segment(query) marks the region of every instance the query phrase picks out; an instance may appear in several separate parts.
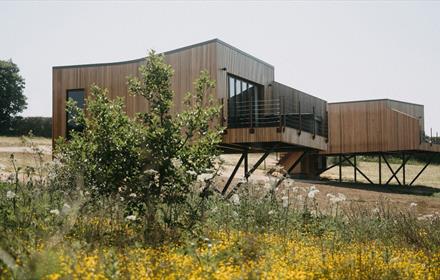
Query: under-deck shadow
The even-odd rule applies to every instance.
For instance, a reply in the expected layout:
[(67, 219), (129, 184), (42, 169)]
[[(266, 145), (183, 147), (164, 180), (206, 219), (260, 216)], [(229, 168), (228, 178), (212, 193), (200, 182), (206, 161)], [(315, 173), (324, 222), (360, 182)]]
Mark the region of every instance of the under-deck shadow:
[[(314, 184), (331, 185), (329, 186), (341, 187), (351, 189), (355, 189), (386, 193), (406, 194), (411, 195), (432, 196), (437, 193), (440, 193), (440, 188), (436, 188), (428, 186), (418, 185), (409, 186), (389, 185), (383, 185), (366, 183), (358, 182), (340, 182), (332, 180), (321, 180), (317, 181), (313, 181)], [(307, 182), (307, 180), (298, 180), (303, 182)]]

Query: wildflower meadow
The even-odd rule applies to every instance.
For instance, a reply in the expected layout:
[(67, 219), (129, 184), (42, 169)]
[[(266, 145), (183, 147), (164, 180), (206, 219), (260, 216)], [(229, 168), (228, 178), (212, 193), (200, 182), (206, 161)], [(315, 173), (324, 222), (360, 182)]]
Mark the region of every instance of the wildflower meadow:
[(218, 147), (223, 131), (217, 120), (221, 109), (209, 96), (215, 84), (204, 71), (195, 83), (195, 92), (186, 94), (184, 114), (171, 114), (173, 92), (169, 89), (173, 71), (164, 61), (163, 57), (152, 52), (139, 70), (140, 78), (130, 78), (128, 83), (131, 93), (145, 98), (152, 110), (132, 118), (125, 114), (122, 100), (110, 100), (106, 90), (95, 86), (91, 89), (92, 98), (88, 99), (86, 112), (79, 112), (72, 101), (68, 107), (81, 130), (73, 131), (69, 139), (58, 139), (52, 162), (44, 162), (42, 152), (30, 141), (34, 159), (32, 166), (19, 166), (12, 155), (10, 160), (14, 168), (8, 179), (0, 182), (0, 279), (433, 279), (440, 279), (440, 218), (437, 214), (417, 215), (417, 203), (408, 204), (405, 209), (397, 208), (386, 199), (371, 207), (339, 192), (323, 194), (319, 185), (302, 186), (281, 172), (270, 174), (262, 181), (243, 180), (238, 188), (225, 196), (219, 191), (221, 166)]

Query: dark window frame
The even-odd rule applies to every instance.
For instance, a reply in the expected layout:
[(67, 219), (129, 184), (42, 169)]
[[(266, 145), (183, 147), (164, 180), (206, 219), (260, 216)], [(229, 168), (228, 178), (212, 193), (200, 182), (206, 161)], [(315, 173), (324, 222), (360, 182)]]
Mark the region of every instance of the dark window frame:
[[(248, 94), (250, 89), (252, 89), (253, 94), (257, 96), (251, 96), (252, 101), (251, 108), (257, 106), (258, 100), (264, 100), (264, 85), (255, 82), (227, 72), (227, 89), (228, 111), (228, 125), (236, 126), (240, 121), (240, 112), (238, 112), (239, 103), (244, 101), (243, 98), (250, 98), (244, 95)], [(234, 83), (233, 87), (234, 93), (231, 97), (231, 82)], [(246, 90), (243, 92), (243, 84), (247, 85), (246, 86)], [(255, 116), (251, 117), (258, 121), (258, 116), (254, 115)], [(238, 95), (237, 88), (240, 88)], [(243, 106), (243, 103), (240, 105)]]
[(75, 88), (73, 89), (68, 89), (67, 88), (65, 97), (66, 106), (65, 111), (65, 124), (66, 128), (65, 133), (66, 139), (69, 139), (70, 137), (70, 131), (74, 130), (77, 131), (81, 131), (82, 129), (81, 127), (71, 128), (69, 126), (69, 120), (70, 118), (69, 113), (67, 110), (67, 103), (69, 100), (70, 99), (76, 100), (70, 97), (69, 94), (69, 93), (74, 92), (82, 92), (82, 108), (80, 109), (84, 110), (85, 106), (86, 92), (84, 88)]

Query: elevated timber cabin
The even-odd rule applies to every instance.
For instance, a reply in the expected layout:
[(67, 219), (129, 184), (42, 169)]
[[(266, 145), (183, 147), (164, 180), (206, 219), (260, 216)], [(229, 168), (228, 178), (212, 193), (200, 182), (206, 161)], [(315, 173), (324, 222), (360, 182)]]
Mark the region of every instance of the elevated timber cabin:
[[(288, 174), (306, 177), (316, 177), (322, 172), (345, 161), (353, 165), (354, 171), (366, 177), (356, 165), (356, 155), (367, 154), (377, 154), (380, 160), (384, 159), (393, 175), (386, 184), (394, 178), (401, 184), (396, 174), (403, 169), (410, 155), (414, 153), (429, 153), (434, 155), (440, 152), (440, 145), (425, 142), (423, 105), (385, 99), (335, 103), (328, 103), (324, 100), (275, 81), (274, 66), (217, 39), (204, 42), (170, 51), (164, 53), (165, 61), (175, 69), (171, 87), (175, 91), (173, 113), (182, 111), (184, 94), (194, 90), (193, 83), (202, 70), (208, 70), (212, 79), (216, 79), (216, 87), (213, 94), (223, 106), (221, 121), (226, 128), (221, 146), (224, 153), (238, 153), (242, 155), (224, 189), (225, 194), (241, 163), (245, 165), (245, 177), (248, 178), (270, 153), (281, 152), (280, 164), (284, 166)], [(66, 101), (70, 98), (74, 99), (79, 106), (83, 106), (91, 85), (95, 84), (109, 90), (110, 97), (124, 97), (127, 115), (132, 116), (136, 113), (148, 110), (148, 104), (143, 98), (131, 96), (128, 91), (127, 76), (138, 76), (138, 67), (144, 63), (145, 58), (121, 62), (53, 67), (53, 139), (68, 136), (69, 130), (74, 129), (68, 122), (69, 116), (66, 112)], [(386, 155), (396, 153), (403, 156), (402, 165), (398, 170), (392, 170), (386, 159)], [(248, 153), (263, 153), (253, 168), (248, 168)], [(326, 166), (326, 156), (335, 156), (340, 159), (336, 165)]]

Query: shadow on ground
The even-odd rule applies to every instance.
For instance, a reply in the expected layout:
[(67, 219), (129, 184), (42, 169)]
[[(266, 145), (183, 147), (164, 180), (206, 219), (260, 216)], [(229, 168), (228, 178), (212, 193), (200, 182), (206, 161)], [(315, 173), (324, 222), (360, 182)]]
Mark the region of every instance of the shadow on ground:
[[(339, 182), (331, 180), (322, 180), (318, 181), (313, 181), (314, 184), (319, 184), (352, 189), (355, 189), (371, 191), (385, 193), (389, 193), (404, 194), (415, 195), (432, 196), (437, 193), (440, 194), (440, 188), (436, 188), (432, 187), (419, 185), (413, 186), (384, 185), (364, 183), (356, 182), (358, 183), (350, 182)], [(311, 182), (306, 180), (299, 180), (305, 182)]]

